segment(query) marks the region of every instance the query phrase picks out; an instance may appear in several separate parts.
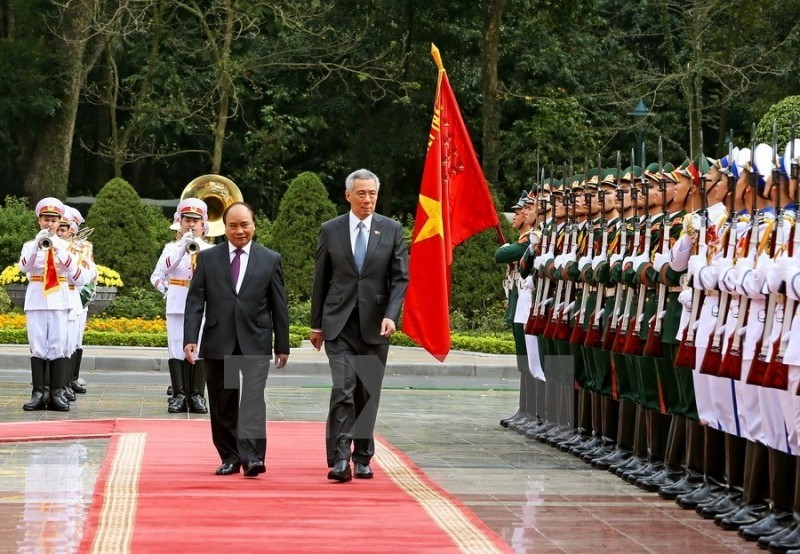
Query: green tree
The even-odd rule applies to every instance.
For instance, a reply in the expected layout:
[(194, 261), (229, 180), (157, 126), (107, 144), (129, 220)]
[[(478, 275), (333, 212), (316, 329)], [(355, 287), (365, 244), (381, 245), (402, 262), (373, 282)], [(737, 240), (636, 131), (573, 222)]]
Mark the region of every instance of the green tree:
[(162, 229), (169, 226), (163, 221), (153, 225), (155, 218), (152, 212), (148, 211), (131, 185), (123, 179), (114, 178), (105, 185), (98, 195), (86, 218), (86, 225), (95, 229), (92, 238), (95, 262), (118, 271), (127, 286), (146, 286), (164, 243)]
[[(797, 126), (800, 121), (800, 96), (789, 96), (770, 107), (759, 122), (756, 131), (756, 143), (762, 143), (772, 144), (772, 129), (773, 121), (776, 125), (778, 145), (779, 152), (782, 153), (786, 144), (793, 138), (800, 138), (800, 128), (796, 127), (794, 130), (796, 136), (792, 137), (792, 125)], [(796, 156), (800, 155), (800, 152), (795, 152)]]
[(319, 177), (311, 172), (304, 172), (297, 176), (290, 184), (280, 204), (277, 216), (272, 226), (271, 233), (272, 248), (281, 253), (287, 293), (293, 299), (302, 301), (310, 298), (311, 292), (315, 252), (321, 223), (336, 216), (336, 209)]
[(15, 263), (19, 260), (22, 246), (25, 242), (32, 240), (38, 231), (38, 227), (34, 212), (27, 207), (24, 199), (9, 196), (5, 197), (5, 205), (0, 207), (0, 269)]

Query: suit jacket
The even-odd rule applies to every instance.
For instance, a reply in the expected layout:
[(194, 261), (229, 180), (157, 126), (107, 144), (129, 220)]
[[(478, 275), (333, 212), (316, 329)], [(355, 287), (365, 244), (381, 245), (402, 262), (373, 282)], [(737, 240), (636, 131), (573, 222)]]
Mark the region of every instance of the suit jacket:
[(229, 246), (227, 241), (199, 253), (195, 272), (188, 290), (184, 320), (184, 344), (197, 343), (203, 314), (205, 309), (205, 323), (200, 353), (202, 358), (221, 359), (232, 354), (237, 340), (243, 355), (272, 355), (272, 341), (274, 336), (276, 352), (289, 354), (289, 318), (279, 254), (256, 243), (252, 243), (245, 273), (238, 295), (231, 275)]
[(374, 213), (362, 272), (357, 271), (350, 240), (349, 213), (325, 222), (322, 226), (317, 247), (313, 284), (311, 312), (311, 329), (322, 329), (325, 340), (333, 340), (340, 334), (354, 307), (358, 306), (362, 339), (368, 344), (379, 344), (388, 342), (388, 338), (380, 336), (380, 326), (383, 318), (389, 318), (397, 323), (408, 282), (408, 252), (402, 226), (398, 222)]

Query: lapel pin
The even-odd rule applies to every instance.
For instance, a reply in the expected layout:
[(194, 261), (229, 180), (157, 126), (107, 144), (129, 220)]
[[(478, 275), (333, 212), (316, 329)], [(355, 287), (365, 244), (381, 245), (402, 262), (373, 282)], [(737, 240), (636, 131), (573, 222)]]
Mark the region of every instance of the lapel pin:
[(376, 235), (380, 235), (380, 231), (379, 230), (375, 230), (374, 233)]

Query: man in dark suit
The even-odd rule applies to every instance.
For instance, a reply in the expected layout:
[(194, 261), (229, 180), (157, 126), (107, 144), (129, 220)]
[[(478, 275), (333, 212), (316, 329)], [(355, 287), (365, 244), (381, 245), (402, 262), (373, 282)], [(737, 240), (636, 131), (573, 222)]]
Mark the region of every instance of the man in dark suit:
[(351, 207), (349, 213), (323, 223), (317, 247), (312, 294), (310, 341), (318, 351), (324, 342), (332, 374), (332, 388), (326, 442), (329, 473), (327, 478), (343, 482), (351, 480), (350, 459), (352, 455), (356, 478), (368, 479), (373, 476), (369, 465), (374, 452), (373, 433), (389, 345), (389, 337), (394, 333), (408, 282), (408, 250), (401, 225), (393, 220), (374, 213), (380, 184), (376, 174), (361, 168), (347, 177), (345, 195)]
[[(217, 476), (238, 473), (243, 466), (245, 476), (253, 477), (265, 471), (264, 460), (266, 452), (266, 410), (264, 392), (275, 338), (275, 368), (285, 367), (289, 353), (289, 318), (279, 254), (251, 241), (255, 228), (252, 210), (245, 203), (234, 203), (223, 214), (227, 241), (199, 253), (195, 272), (190, 285), (186, 302), (184, 336), (186, 358), (193, 364), (198, 355), (198, 337), (204, 314), (205, 320), (199, 356), (205, 359), (206, 375), (213, 442), (223, 463), (216, 471)], [(240, 404), (239, 391), (239, 372), (242, 376)]]

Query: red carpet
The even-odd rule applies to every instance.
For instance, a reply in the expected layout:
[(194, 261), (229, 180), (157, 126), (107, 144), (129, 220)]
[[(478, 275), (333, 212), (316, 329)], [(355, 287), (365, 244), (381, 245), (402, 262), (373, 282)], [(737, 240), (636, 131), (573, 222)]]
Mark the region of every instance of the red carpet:
[(323, 423), (269, 422), (268, 429), (267, 473), (253, 479), (236, 476), (216, 476), (212, 473), (220, 462), (211, 443), (209, 423), (204, 420), (127, 420), (121, 419), (1, 424), (0, 442), (109, 437), (109, 447), (97, 482), (80, 552), (354, 552), (506, 552), (510, 549), (467, 508), (430, 481), (408, 458), (380, 439), (373, 465), (375, 479), (341, 484), (326, 480)]

